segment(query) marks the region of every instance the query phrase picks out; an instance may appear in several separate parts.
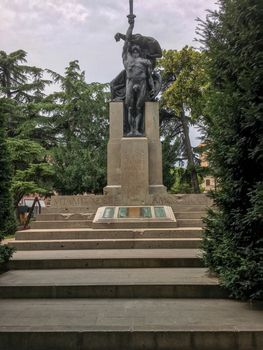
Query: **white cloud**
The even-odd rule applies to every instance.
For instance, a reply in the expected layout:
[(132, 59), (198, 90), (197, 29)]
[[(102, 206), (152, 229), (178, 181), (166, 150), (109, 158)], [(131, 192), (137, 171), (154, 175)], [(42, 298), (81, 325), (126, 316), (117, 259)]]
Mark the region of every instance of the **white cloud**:
[(14, 11), (13, 10), (6, 7), (2, 5), (0, 9), (0, 31), (8, 30), (8, 29), (12, 27), (12, 25), (14, 22), (16, 15)]
[(0, 9), (0, 13), (1, 29), (15, 25), (17, 21), (22, 21), (26, 26), (34, 20), (42, 22), (43, 19), (47, 22), (52, 21), (56, 24), (62, 20), (73, 23), (84, 23), (88, 18), (90, 14), (88, 8), (82, 4), (81, 0), (7, 0), (1, 0)]
[(52, 12), (57, 16), (61, 16), (64, 19), (69, 21), (84, 22), (86, 21), (89, 15), (89, 12), (87, 8), (81, 4), (81, 2), (77, 0), (44, 0), (46, 1), (40, 0), (29, 0), (29, 4), (30, 4), (32, 9), (35, 9), (39, 11)]

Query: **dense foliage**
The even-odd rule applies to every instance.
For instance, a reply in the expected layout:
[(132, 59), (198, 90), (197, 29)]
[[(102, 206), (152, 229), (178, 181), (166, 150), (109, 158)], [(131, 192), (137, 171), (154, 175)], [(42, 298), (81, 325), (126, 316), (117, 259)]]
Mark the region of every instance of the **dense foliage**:
[(207, 77), (204, 69), (205, 55), (191, 47), (185, 47), (181, 51), (174, 50), (164, 50), (163, 57), (159, 62), (159, 67), (163, 82), (161, 101), (161, 106), (164, 111), (160, 114), (162, 123), (161, 128), (162, 135), (178, 144), (178, 154), (181, 158), (187, 160), (187, 170), (190, 175), (192, 187), (191, 191), (196, 193), (200, 192), (198, 177), (196, 168), (197, 164), (194, 152), (190, 142), (189, 131), (190, 125), (196, 125), (202, 114), (204, 89), (206, 89), (207, 81)]
[(51, 81), (43, 79), (44, 70), (39, 68), (26, 65), (26, 52), (22, 50), (18, 50), (8, 54), (4, 51), (0, 51), (0, 96), (7, 98), (8, 104), (7, 137), (21, 137), (31, 139), (35, 137), (34, 133), (38, 128), (39, 118), (38, 111), (44, 96), (44, 90), (47, 85), (51, 84)]
[(13, 234), (15, 230), (16, 226), (14, 211), (11, 192), (11, 164), (10, 157), (7, 146), (6, 141), (6, 101), (4, 98), (0, 98), (0, 264), (8, 261), (12, 254), (12, 249), (5, 245), (2, 245), (1, 242), (4, 237), (9, 234)]
[(47, 97), (45, 101), (48, 106), (47, 113), (50, 133), (48, 133), (55, 142), (54, 146), (51, 150), (51, 159), (55, 172), (54, 185), (57, 191), (62, 194), (78, 194), (86, 192), (90, 192), (94, 193), (101, 192), (106, 183), (106, 148), (108, 137), (108, 112), (107, 103), (109, 95), (107, 91), (107, 85), (96, 83), (87, 84), (85, 81), (85, 74), (81, 71), (77, 61), (72, 61), (66, 69), (64, 77), (52, 74), (61, 84), (61, 91), (54, 93)]
[(51, 164), (47, 160), (48, 153), (45, 148), (38, 143), (30, 140), (16, 137), (17, 138), (8, 138), (7, 143), (10, 153), (12, 164), (12, 174), (13, 172), (11, 187), (15, 205), (16, 207), (24, 195), (37, 193), (41, 195), (45, 195), (53, 191), (54, 175), (54, 170)]
[(36, 192), (42, 194), (46, 193), (52, 190), (51, 178), (53, 174), (51, 166), (47, 161), (47, 151), (40, 145), (45, 134), (40, 132), (41, 128), (41, 112), (45, 95), (44, 92), (45, 87), (52, 81), (43, 79), (44, 72), (41, 68), (26, 66), (26, 51), (19, 50), (8, 54), (0, 50), (0, 95), (5, 99), (5, 110), (7, 122), (7, 146), (10, 154), (12, 177), (11, 186), (15, 207), (24, 195)]
[[(54, 191), (63, 194), (79, 194), (87, 192), (101, 192), (106, 182), (106, 154), (107, 132), (107, 85), (96, 83), (86, 84), (85, 75), (81, 71), (77, 61), (70, 62), (64, 77), (52, 71), (26, 65), (26, 51), (19, 50), (9, 54), (0, 50), (0, 96), (5, 98), (5, 111), (7, 118), (7, 145), (11, 156), (12, 182), (11, 187), (16, 207), (24, 195), (33, 193), (48, 194)], [(47, 85), (60, 83), (62, 89), (47, 96), (45, 93)], [(48, 80), (43, 76), (51, 76)]]
[(0, 231), (6, 234), (12, 234), (15, 229), (15, 221), (13, 204), (11, 192), (11, 185), (12, 175), (10, 155), (8, 149), (6, 139), (6, 134), (7, 102), (5, 98), (0, 98)]
[(177, 160), (179, 153), (179, 143), (178, 139), (174, 140), (169, 140), (171, 139), (167, 136), (163, 140), (162, 144), (162, 148), (163, 176), (163, 183), (166, 187), (168, 191), (171, 191), (174, 184), (176, 180), (176, 175), (175, 168)]
[(5, 234), (1, 232), (0, 233), (0, 271), (1, 269), (1, 264), (7, 263), (12, 256), (14, 252), (14, 248), (12, 248), (5, 244), (1, 244), (2, 240), (5, 238)]
[(213, 195), (217, 210), (210, 211), (206, 224), (204, 247), (206, 264), (212, 269), (218, 273), (224, 285), (228, 287), (234, 297), (255, 299), (263, 297), (263, 146), (263, 2), (256, 0), (219, 0), (219, 11), (211, 13), (207, 16), (206, 22), (201, 23), (199, 31), (202, 36), (202, 42), (209, 58), (208, 73), (211, 80), (211, 84), (206, 117), (210, 164), (218, 181), (218, 191)]

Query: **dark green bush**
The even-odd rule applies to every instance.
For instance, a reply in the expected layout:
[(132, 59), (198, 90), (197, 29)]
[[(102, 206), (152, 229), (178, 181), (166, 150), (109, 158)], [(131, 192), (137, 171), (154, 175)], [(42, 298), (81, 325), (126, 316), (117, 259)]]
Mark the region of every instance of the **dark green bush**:
[(229, 289), (233, 297), (244, 299), (260, 299), (263, 295), (263, 93), (263, 2), (254, 0), (219, 0), (220, 10), (208, 15), (206, 21), (201, 23), (199, 30), (202, 36), (202, 42), (209, 58), (208, 71), (211, 80), (206, 115), (207, 133), (206, 137), (209, 150), (210, 165), (218, 182), (218, 190), (213, 195), (217, 210), (211, 210), (206, 221), (203, 247), (205, 251), (204, 258), (207, 266), (218, 273), (223, 284)]
[(9, 247), (6, 245), (1, 244), (1, 242), (4, 238), (4, 234), (0, 232), (0, 264), (7, 263), (12, 256), (14, 252), (14, 248)]

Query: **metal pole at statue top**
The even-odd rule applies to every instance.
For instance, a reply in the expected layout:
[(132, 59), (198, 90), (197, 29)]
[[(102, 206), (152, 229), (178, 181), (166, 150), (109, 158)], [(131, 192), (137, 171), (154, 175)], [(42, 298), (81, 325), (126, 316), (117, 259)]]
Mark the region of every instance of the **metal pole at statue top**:
[(135, 19), (136, 17), (136, 15), (134, 15), (133, 10), (133, 0), (129, 0), (129, 4), (130, 12), (128, 16), (126, 17), (131, 18)]

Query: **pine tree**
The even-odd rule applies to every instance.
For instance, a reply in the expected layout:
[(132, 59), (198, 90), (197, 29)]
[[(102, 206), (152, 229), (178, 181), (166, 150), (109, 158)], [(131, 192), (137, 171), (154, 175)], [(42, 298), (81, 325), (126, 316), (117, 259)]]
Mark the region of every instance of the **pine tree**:
[(207, 127), (207, 141), (210, 163), (218, 182), (218, 191), (213, 195), (217, 210), (211, 211), (206, 222), (204, 247), (206, 264), (219, 274), (223, 284), (228, 287), (232, 295), (238, 298), (263, 298), (263, 241), (262, 237), (263, 227), (263, 81), (263, 2), (256, 0), (219, 0), (220, 7), (218, 11), (209, 13), (205, 22), (200, 23), (199, 32), (202, 36), (201, 40), (209, 58), (208, 71), (211, 81), (206, 117)]
[(38, 112), (39, 112), (44, 95), (44, 88), (52, 82), (44, 79), (43, 80), (44, 70), (40, 68), (26, 65), (27, 61), (26, 59), (27, 53), (23, 50), (18, 50), (8, 54), (4, 51), (0, 51), (0, 96), (5, 97), (11, 101), (9, 104), (9, 110), (7, 124), (7, 135), (10, 137), (22, 136), (24, 138), (35, 138), (34, 133), (39, 122), (40, 117)]
[(46, 102), (50, 103), (49, 123), (56, 141), (56, 145), (51, 150), (51, 157), (55, 172), (55, 187), (58, 192), (62, 194), (78, 194), (86, 192), (96, 193), (101, 192), (106, 183), (106, 153), (108, 122), (108, 110), (107, 106), (108, 96), (106, 84), (95, 83), (87, 84), (85, 81), (85, 74), (80, 69), (78, 61), (72, 61), (66, 69), (65, 74), (65, 78), (53, 73), (53, 78), (60, 81), (62, 90), (47, 97)]
[(53, 175), (51, 166), (47, 161), (47, 152), (40, 144), (46, 144), (46, 139), (50, 139), (46, 133), (47, 118), (41, 113), (44, 106), (44, 89), (52, 81), (43, 79), (44, 71), (43, 69), (26, 65), (27, 61), (26, 59), (27, 53), (21, 49), (8, 54), (4, 51), (0, 51), (0, 96), (4, 98), (7, 124), (7, 146), (10, 153), (10, 157), (12, 165), (12, 179), (11, 186), (15, 208), (23, 196), (34, 192), (41, 193), (47, 193), (52, 189), (51, 178)]

